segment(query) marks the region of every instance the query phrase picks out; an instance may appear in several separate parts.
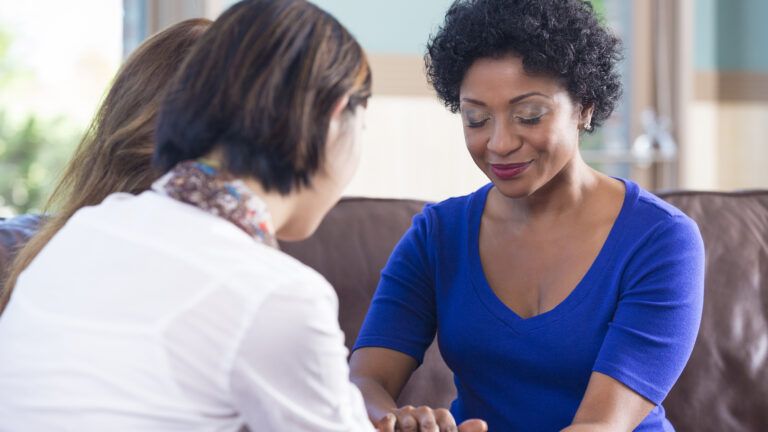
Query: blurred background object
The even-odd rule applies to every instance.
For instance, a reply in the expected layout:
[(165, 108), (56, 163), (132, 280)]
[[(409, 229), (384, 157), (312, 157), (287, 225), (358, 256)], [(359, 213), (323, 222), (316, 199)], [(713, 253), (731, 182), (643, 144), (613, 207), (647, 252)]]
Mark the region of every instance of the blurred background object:
[(26, 1), (0, 0), (0, 217), (40, 210), (59, 174), (87, 127), (105, 90), (121, 62), (123, 7), (122, 0), (32, 0)]
[[(588, 163), (611, 175), (629, 177), (651, 190), (678, 189), (722, 190), (768, 188), (768, 44), (768, 0), (592, 0), (594, 8), (624, 41), (626, 55), (621, 69), (625, 88), (623, 101), (609, 121), (594, 134), (586, 136), (581, 147)], [(0, 0), (0, 217), (40, 209), (63, 164), (84, 131), (120, 61), (149, 35), (183, 19), (202, 16), (215, 19), (233, 0)], [(362, 164), (348, 195), (436, 200), (473, 191), (487, 181), (466, 153), (460, 120), (437, 101), (424, 76), (423, 55), (427, 39), (440, 24), (451, 0), (318, 0), (314, 2), (332, 13), (359, 38), (369, 53), (374, 73), (374, 98), (370, 101)]]

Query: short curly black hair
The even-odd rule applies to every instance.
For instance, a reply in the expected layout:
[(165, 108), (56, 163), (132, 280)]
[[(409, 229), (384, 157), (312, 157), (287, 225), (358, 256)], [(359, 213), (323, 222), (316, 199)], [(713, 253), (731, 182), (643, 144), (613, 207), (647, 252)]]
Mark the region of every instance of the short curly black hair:
[(611, 115), (622, 92), (621, 79), (616, 67), (622, 58), (620, 40), (599, 21), (590, 2), (582, 0), (456, 0), (447, 11), (444, 23), (428, 42), (425, 60), (428, 79), (447, 108), (454, 113), (459, 111), (460, 99), (459, 90), (465, 74), (472, 64), (480, 58), (497, 57), (510, 53), (521, 56), (525, 70), (529, 73), (550, 75), (560, 78), (574, 100), (585, 105), (594, 104), (592, 124), (598, 126)]

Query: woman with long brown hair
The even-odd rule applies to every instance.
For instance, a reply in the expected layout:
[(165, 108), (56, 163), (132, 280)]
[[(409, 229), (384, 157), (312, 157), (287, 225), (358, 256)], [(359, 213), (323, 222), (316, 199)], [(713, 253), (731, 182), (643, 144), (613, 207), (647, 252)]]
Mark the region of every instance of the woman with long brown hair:
[[(150, 37), (133, 52), (121, 67), (88, 130), (65, 170), (46, 207), (50, 215), (39, 230), (19, 251), (10, 268), (0, 268), (0, 287), (5, 286), (0, 297), (0, 314), (5, 307), (18, 277), (48, 242), (80, 208), (98, 204), (111, 194), (117, 192), (137, 194), (147, 190), (160, 174), (151, 164), (157, 115), (162, 97), (169, 83), (198, 39), (212, 23), (206, 19), (190, 19), (172, 26)], [(44, 219), (26, 214), (22, 221), (25, 228), (34, 228)], [(18, 236), (13, 241), (21, 241), (25, 236)], [(10, 227), (12, 220), (5, 223)]]
[(165, 93), (158, 118), (154, 162), (164, 175), (142, 194), (111, 194), (100, 204), (79, 210), (51, 239), (19, 277), (12, 297), (0, 321), (0, 416), (3, 430), (130, 430), (239, 431), (244, 425), (253, 430), (322, 431), (372, 431), (359, 391), (350, 381), (335, 292), (320, 275), (277, 249), (277, 240), (307, 238), (338, 199), (357, 166), (362, 118), (371, 87), (371, 75), (364, 51), (346, 29), (327, 13), (304, 0), (244, 0), (229, 8), (202, 36)]

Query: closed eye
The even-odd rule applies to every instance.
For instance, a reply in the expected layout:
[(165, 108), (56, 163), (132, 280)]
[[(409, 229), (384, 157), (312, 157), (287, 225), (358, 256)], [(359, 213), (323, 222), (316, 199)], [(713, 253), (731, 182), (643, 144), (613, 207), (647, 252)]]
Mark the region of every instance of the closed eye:
[(472, 121), (468, 121), (467, 123), (467, 127), (472, 128), (479, 128), (485, 125), (488, 119), (484, 119), (484, 120), (474, 122)]
[(527, 125), (534, 125), (539, 124), (543, 115), (540, 116), (527, 118), (523, 117), (517, 117), (517, 118), (520, 122), (521, 123)]

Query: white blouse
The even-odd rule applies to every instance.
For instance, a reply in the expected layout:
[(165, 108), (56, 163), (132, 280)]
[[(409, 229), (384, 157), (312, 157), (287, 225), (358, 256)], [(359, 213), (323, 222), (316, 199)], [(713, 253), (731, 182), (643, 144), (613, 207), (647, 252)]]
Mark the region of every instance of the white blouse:
[(152, 192), (139, 195), (114, 194), (101, 205), (80, 210), (47, 246), (20, 277), (9, 306), (0, 318), (0, 431), (236, 431), (245, 425), (253, 431), (372, 431), (359, 390), (349, 382), (344, 337), (337, 320), (338, 298), (330, 285), (320, 275), (284, 253), (257, 243), (230, 222)]

